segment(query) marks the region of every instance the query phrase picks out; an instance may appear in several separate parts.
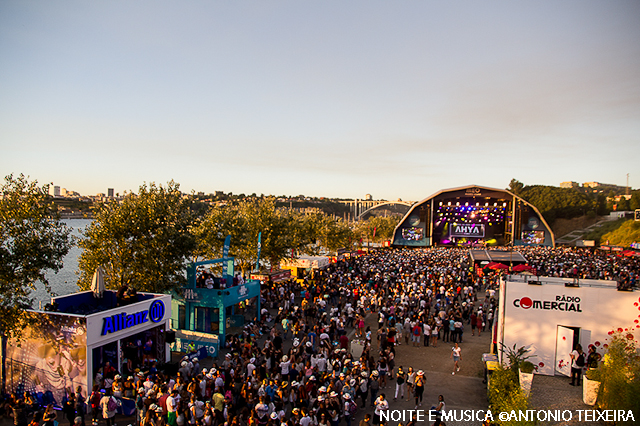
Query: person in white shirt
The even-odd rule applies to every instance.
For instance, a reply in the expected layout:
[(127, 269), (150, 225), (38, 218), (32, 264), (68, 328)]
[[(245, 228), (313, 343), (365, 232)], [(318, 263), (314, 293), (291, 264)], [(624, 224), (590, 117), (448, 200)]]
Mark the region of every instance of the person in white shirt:
[(177, 400), (178, 393), (177, 389), (173, 389), (170, 394), (166, 399), (167, 413), (167, 423), (170, 425), (176, 425), (178, 399)]
[(457, 341), (452, 349), (452, 352), (450, 358), (452, 358), (454, 362), (453, 370), (452, 375), (456, 375), (455, 374), (456, 371), (460, 372), (459, 361), (461, 358), (461, 348), (459, 348)]
[(378, 397), (375, 402), (374, 421), (374, 425), (379, 425), (381, 421), (381, 413), (389, 410), (389, 403), (385, 398), (385, 394), (381, 393)]

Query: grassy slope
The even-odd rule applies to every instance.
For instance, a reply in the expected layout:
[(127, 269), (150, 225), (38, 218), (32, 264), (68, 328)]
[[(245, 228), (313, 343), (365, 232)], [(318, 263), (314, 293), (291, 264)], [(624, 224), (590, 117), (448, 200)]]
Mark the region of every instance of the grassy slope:
[(640, 241), (640, 223), (630, 219), (629, 220), (617, 221), (615, 222), (621, 222), (619, 227), (608, 232), (601, 236), (600, 240), (602, 244), (608, 240), (610, 245), (617, 245), (627, 247), (633, 242), (637, 242)]

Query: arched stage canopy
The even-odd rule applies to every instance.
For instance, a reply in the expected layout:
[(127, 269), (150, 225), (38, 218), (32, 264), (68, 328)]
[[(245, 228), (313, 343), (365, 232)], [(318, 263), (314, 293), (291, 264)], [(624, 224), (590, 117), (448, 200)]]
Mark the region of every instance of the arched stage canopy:
[(555, 246), (553, 232), (536, 207), (509, 191), (475, 185), (442, 190), (421, 201), (414, 204), (400, 222), (394, 231), (393, 246), (422, 247), (446, 245), (483, 246), (529, 245), (540, 246)]

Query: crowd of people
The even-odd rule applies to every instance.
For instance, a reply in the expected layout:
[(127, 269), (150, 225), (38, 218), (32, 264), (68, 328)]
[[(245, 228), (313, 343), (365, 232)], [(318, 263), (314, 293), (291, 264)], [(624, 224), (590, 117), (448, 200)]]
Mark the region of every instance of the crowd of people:
[[(221, 359), (216, 360), (211, 368), (201, 368), (198, 359), (188, 355), (181, 360), (177, 373), (159, 370), (153, 365), (146, 371), (127, 376), (100, 377), (86, 401), (73, 400), (76, 410), (65, 411), (69, 424), (85, 425), (85, 412), (94, 425), (104, 419), (111, 425), (123, 397), (135, 401), (135, 419), (125, 420), (137, 426), (337, 426), (343, 422), (348, 426), (364, 411), (365, 415), (359, 426), (379, 425), (392, 399), (413, 399), (417, 408), (422, 406), (425, 383), (424, 370), (396, 365), (396, 352), (400, 344), (425, 347), (452, 342), (453, 376), (461, 370), (462, 342), (491, 328), (496, 308), (497, 272), (486, 275), (471, 265), (467, 249), (458, 248), (431, 248), (416, 250), (383, 250), (339, 261), (304, 282), (267, 283), (262, 290), (262, 319), (248, 324), (242, 333), (228, 338)], [(587, 277), (627, 276), (635, 279), (634, 261), (618, 260), (612, 267), (602, 255), (562, 249), (526, 248), (520, 250), (540, 272), (551, 274), (580, 273)], [(362, 353), (350, 350), (350, 330), (361, 340)], [(376, 315), (377, 328), (366, 327), (367, 315)], [(440, 412), (446, 408), (443, 395), (433, 408)], [(44, 418), (39, 417), (32, 424), (50, 426)], [(385, 390), (389, 384), (393, 387), (388, 397)]]
[(556, 248), (544, 247), (523, 246), (516, 248), (535, 269), (537, 274), (542, 276), (571, 277), (582, 279), (615, 280), (622, 287), (633, 287), (637, 286), (638, 272), (640, 268), (640, 256), (630, 255), (624, 255), (619, 252), (590, 248), (560, 247)]

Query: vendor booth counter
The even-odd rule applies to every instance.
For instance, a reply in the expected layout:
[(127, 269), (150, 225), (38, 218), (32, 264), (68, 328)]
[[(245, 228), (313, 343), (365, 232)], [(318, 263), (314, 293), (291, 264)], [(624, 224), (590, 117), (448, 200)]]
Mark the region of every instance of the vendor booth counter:
[(169, 361), (170, 354), (165, 340), (171, 314), (171, 295), (139, 293), (131, 300), (118, 302), (116, 292), (106, 290), (99, 299), (90, 291), (52, 298), (52, 311), (28, 311), (35, 319), (34, 324), (23, 331), (20, 343), (13, 340), (8, 341), (4, 362), (6, 371), (5, 384), (7, 392), (23, 393), (27, 390), (44, 402), (53, 402), (59, 406), (65, 396), (65, 389), (75, 390), (80, 386), (82, 395), (87, 398), (98, 372), (103, 372), (107, 363), (123, 376), (132, 375), (135, 368), (143, 369), (143, 361), (157, 360), (159, 365)]

